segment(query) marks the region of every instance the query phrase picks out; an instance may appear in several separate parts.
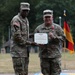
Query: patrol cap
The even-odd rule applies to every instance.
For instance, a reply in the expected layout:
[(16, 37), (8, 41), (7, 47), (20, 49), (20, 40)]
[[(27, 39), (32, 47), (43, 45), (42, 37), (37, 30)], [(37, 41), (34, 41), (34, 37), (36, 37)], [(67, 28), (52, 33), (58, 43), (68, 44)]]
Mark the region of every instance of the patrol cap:
[(48, 9), (46, 10), (44, 10), (43, 13), (44, 17), (47, 16), (52, 16), (53, 15), (53, 11)]
[(30, 10), (30, 4), (26, 2), (21, 2), (20, 5), (20, 9), (23, 10)]

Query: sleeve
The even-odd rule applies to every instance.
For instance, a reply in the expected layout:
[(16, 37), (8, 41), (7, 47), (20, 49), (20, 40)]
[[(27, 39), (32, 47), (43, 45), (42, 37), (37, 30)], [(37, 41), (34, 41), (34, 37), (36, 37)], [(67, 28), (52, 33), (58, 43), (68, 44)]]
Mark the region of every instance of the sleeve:
[(54, 34), (54, 38), (53, 38), (48, 42), (51, 42), (57, 44), (61, 41), (63, 42), (64, 40), (64, 36), (65, 38), (63, 30), (60, 26), (56, 26), (55, 31), (53, 34)]
[(23, 45), (27, 44), (27, 40), (24, 40), (21, 34), (21, 30), (20, 23), (18, 19), (13, 19), (11, 22), (11, 26), (12, 32), (11, 30), (12, 33), (14, 42), (19, 45)]
[(57, 28), (57, 37), (56, 35), (57, 39), (59, 39), (63, 41), (65, 38), (64, 32), (62, 28), (59, 26)]
[(39, 33), (38, 26), (34, 31), (34, 33)]

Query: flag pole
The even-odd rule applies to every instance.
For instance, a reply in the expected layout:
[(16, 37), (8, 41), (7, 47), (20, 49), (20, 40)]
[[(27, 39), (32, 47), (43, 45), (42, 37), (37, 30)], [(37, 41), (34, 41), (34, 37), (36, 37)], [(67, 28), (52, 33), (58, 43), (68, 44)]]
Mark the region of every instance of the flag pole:
[[(66, 44), (64, 40), (63, 46), (64, 44), (64, 48), (62, 46), (62, 42), (60, 40), (60, 48), (61, 50), (64, 49), (64, 65), (64, 69), (66, 69), (66, 64), (65, 59), (66, 61), (65, 56), (65, 50)], [(61, 27), (61, 21), (62, 17), (60, 15), (59, 17), (59, 24)]]
[[(59, 18), (59, 24), (61, 27), (61, 15)], [(62, 49), (62, 43), (60, 39), (60, 49)]]
[[(65, 53), (66, 45), (66, 41), (64, 39), (64, 68), (66, 71), (66, 60)], [(66, 14), (66, 10), (64, 10), (64, 19), (65, 19)], [(64, 21), (65, 21), (66, 20), (64, 20)]]
[(61, 27), (61, 16), (59, 16), (59, 24)]

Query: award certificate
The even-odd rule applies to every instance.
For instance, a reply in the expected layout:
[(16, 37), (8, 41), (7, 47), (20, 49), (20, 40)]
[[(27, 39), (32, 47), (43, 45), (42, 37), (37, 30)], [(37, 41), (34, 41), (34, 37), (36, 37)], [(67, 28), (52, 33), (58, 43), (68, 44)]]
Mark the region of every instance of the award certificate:
[(47, 33), (35, 33), (34, 36), (34, 42), (36, 42), (38, 44), (47, 44), (48, 42), (48, 37)]

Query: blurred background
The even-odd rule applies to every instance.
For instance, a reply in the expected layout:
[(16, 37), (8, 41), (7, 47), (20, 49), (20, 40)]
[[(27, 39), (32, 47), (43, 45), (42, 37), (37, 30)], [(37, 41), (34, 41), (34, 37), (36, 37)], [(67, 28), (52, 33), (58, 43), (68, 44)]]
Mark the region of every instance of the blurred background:
[[(62, 29), (63, 28), (64, 18), (63, 13), (64, 15), (64, 10), (66, 10), (66, 12), (67, 16), (66, 16), (68, 24), (69, 24), (73, 38), (73, 39), (75, 43), (75, 20), (74, 22), (75, 18), (75, 1), (73, 0), (0, 0), (0, 73), (13, 73), (12, 62), (10, 54), (10, 34), (11, 36), (10, 28), (10, 24), (11, 20), (13, 17), (13, 15), (14, 17), (17, 13), (18, 15), (20, 2), (29, 2), (30, 4), (30, 9), (31, 9), (28, 17), (30, 24), (30, 33), (33, 33), (35, 28), (40, 24), (43, 22), (42, 15), (43, 17), (43, 10), (48, 9), (53, 10), (54, 16), (53, 14), (54, 18), (54, 22), (60, 25), (61, 25)], [(39, 72), (40, 70), (40, 64), (38, 54), (38, 50), (39, 48), (35, 46), (36, 47), (30, 47), (30, 57), (29, 72)], [(74, 71), (75, 67), (75, 64), (74, 66), (75, 61), (73, 60), (75, 60), (74, 56), (75, 58), (75, 53), (73, 54), (71, 54), (67, 51), (63, 51), (62, 56), (62, 69), (73, 69)]]

